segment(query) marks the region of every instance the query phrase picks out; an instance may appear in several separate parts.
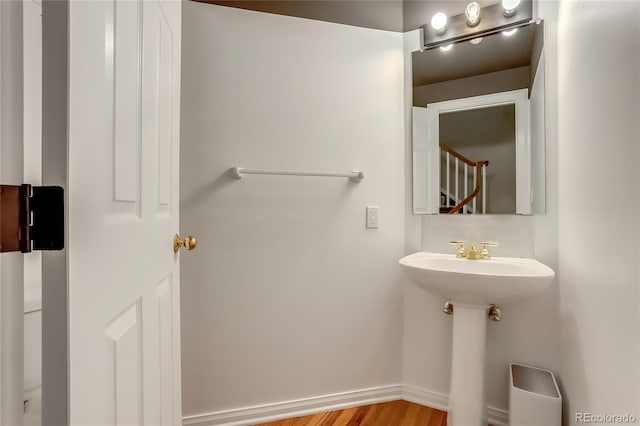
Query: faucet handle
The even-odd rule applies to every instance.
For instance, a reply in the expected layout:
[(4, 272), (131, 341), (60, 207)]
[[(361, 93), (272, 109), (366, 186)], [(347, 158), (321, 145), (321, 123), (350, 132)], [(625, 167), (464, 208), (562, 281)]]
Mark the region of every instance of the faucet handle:
[(481, 242), (480, 245), (481, 245), (480, 258), (484, 260), (489, 260), (491, 257), (489, 252), (488, 247), (495, 247), (499, 246), (499, 242)]
[(459, 258), (465, 258), (467, 253), (467, 249), (466, 251), (465, 246), (466, 241), (454, 240), (451, 241), (449, 241), (450, 246), (451, 245), (457, 245), (458, 249), (456, 253), (456, 257)]

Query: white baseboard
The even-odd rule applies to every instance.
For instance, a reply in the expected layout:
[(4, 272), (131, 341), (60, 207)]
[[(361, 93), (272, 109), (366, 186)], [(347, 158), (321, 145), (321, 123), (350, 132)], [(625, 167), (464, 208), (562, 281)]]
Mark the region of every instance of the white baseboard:
[[(428, 390), (410, 385), (403, 385), (402, 399), (421, 405), (426, 406), (444, 411), (447, 411), (448, 407), (448, 395)], [(494, 426), (508, 426), (508, 412), (491, 406), (487, 406), (487, 410), (488, 422)]]
[(448, 395), (428, 390), (410, 385), (403, 385), (402, 398), (403, 399), (410, 402), (444, 411), (447, 411), (448, 407)]
[(508, 411), (497, 408), (496, 407), (488, 406), (487, 408), (488, 420), (491, 425), (498, 426), (509, 426), (509, 418)]
[(401, 399), (402, 385), (387, 386), (353, 391), (302, 399), (237, 409), (184, 417), (182, 425), (212, 426), (217, 425), (234, 426), (249, 425), (281, 419), (308, 415), (328, 411), (338, 410), (353, 407)]
[[(448, 395), (435, 392), (409, 385), (391, 385), (315, 397), (216, 412), (187, 416), (183, 418), (183, 426), (215, 426), (219, 425), (232, 426), (242, 426), (288, 418), (303, 416), (324, 412), (402, 399), (407, 401), (441, 410), (446, 412), (448, 403)], [(495, 426), (508, 426), (508, 415), (507, 411), (488, 406), (488, 422)]]

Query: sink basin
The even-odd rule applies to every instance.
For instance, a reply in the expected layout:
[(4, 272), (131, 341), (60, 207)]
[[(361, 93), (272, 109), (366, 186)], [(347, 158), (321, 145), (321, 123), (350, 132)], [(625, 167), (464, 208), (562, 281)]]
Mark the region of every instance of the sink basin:
[(453, 302), (453, 329), (450, 391), (447, 422), (448, 426), (487, 426), (487, 416), (485, 394), (486, 338), (487, 306), (491, 304), (503, 304), (540, 292), (551, 283), (555, 274), (552, 269), (534, 259), (526, 258), (495, 257), (489, 260), (476, 260), (458, 259), (455, 255), (425, 252), (418, 252), (400, 259), (400, 263), (415, 285)]
[(452, 254), (446, 254), (426, 252), (418, 252), (402, 258), (399, 262), (407, 273), (414, 284), (430, 292), (459, 303), (478, 304), (503, 304), (541, 292), (545, 288), (551, 283), (555, 274), (553, 270), (535, 259), (527, 258), (494, 257), (489, 260), (470, 260), (457, 258)]

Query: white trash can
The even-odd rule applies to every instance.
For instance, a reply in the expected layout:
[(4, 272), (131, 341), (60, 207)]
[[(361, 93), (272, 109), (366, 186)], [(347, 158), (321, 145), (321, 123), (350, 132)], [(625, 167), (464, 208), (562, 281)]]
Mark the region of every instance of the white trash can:
[(562, 416), (562, 398), (554, 375), (549, 371), (534, 367), (512, 363), (510, 363), (509, 415), (509, 426), (561, 426)]

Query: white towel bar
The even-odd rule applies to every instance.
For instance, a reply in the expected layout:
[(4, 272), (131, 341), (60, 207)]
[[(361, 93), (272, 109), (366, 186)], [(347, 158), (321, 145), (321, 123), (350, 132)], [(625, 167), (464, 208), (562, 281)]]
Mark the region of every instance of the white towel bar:
[(331, 177), (345, 177), (350, 178), (351, 181), (358, 183), (364, 178), (364, 174), (362, 171), (344, 172), (319, 172), (297, 171), (269, 170), (250, 169), (235, 167), (231, 168), (232, 175), (239, 180), (243, 174), (255, 174), (278, 175), (312, 176)]

